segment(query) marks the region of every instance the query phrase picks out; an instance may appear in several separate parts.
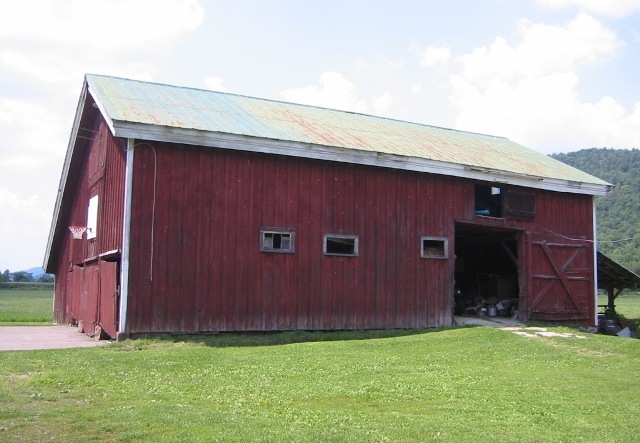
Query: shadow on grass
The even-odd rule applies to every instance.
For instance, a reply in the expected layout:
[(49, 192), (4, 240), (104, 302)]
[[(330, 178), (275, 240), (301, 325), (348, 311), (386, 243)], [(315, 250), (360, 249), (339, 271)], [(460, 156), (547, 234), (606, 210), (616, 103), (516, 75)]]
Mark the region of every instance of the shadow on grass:
[(397, 329), (393, 330), (360, 330), (338, 331), (284, 331), (262, 332), (230, 332), (172, 335), (167, 334), (138, 336), (133, 339), (121, 342), (124, 348), (145, 348), (154, 345), (185, 343), (219, 348), (230, 347), (241, 347), (274, 346), (298, 343), (336, 341), (346, 341), (380, 339), (416, 335), (437, 332), (444, 329)]

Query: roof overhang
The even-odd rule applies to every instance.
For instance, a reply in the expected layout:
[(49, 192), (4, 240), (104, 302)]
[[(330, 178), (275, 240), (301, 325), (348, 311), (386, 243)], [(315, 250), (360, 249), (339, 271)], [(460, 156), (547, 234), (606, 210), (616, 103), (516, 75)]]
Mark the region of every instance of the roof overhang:
[(612, 185), (578, 182), (523, 174), (488, 168), (483, 168), (456, 163), (437, 161), (416, 157), (404, 156), (342, 147), (256, 137), (226, 133), (115, 120), (110, 117), (98, 94), (93, 93), (89, 85), (88, 90), (106, 121), (114, 136), (133, 139), (186, 144), (297, 157), (333, 161), (444, 175), (500, 184), (518, 186), (560, 192), (591, 195), (606, 195), (613, 189)]
[(163, 142), (180, 143), (194, 145), (307, 158), (365, 165), (444, 175), (488, 182), (562, 192), (593, 195), (605, 195), (612, 190), (612, 186), (577, 182), (514, 173), (486, 168), (481, 168), (454, 163), (443, 162), (414, 157), (410, 157), (323, 145), (261, 138), (230, 134), (118, 121), (108, 121), (113, 133), (117, 137)]
[(43, 264), (43, 268), (48, 272), (52, 271), (49, 267), (56, 232), (60, 230), (61, 226), (59, 222), (62, 215), (61, 211), (63, 198), (65, 193), (72, 161), (78, 139), (78, 133), (83, 119), (86, 115), (87, 111), (88, 85), (85, 79), (78, 103), (69, 140), (57, 193), (50, 230), (45, 250), (45, 254)]

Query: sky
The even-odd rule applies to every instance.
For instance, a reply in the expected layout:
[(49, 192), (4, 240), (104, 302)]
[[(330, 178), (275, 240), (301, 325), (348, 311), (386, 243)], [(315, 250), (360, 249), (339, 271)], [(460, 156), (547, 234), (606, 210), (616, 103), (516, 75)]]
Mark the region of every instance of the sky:
[(19, 271), (42, 265), (68, 141), (85, 73), (102, 74), (347, 110), (444, 127), (502, 136), (546, 154), (590, 148), (640, 148), (640, 0), (204, 0), (23, 0), (5, 3), (0, 18), (0, 270)]

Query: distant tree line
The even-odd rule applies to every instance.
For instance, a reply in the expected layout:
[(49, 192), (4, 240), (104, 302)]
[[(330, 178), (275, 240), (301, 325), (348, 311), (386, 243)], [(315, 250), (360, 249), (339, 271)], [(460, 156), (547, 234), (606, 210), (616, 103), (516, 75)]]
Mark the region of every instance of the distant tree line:
[(34, 283), (32, 282), (43, 283), (54, 283), (54, 276), (51, 274), (44, 274), (35, 279), (32, 274), (24, 271), (22, 271), (11, 273), (8, 269), (0, 274), (0, 283), (17, 282)]
[(603, 197), (597, 197), (596, 205), (598, 245), (599, 250), (637, 274), (640, 274), (640, 149), (623, 149), (593, 148), (568, 153), (554, 154), (550, 156), (554, 158), (615, 185), (615, 189), (608, 195)]

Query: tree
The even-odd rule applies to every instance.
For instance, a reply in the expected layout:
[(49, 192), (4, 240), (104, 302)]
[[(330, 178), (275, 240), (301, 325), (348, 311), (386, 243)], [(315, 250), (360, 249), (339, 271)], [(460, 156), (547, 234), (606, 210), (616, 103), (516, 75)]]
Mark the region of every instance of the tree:
[(9, 271), (8, 269), (1, 273), (0, 276), (0, 283), (4, 282), (8, 282), (11, 280)]
[(20, 271), (12, 274), (11, 274), (13, 282), (33, 282), (34, 280), (33, 275), (24, 271)]
[(53, 283), (54, 281), (54, 276), (51, 274), (44, 274), (38, 278), (37, 281), (41, 283)]

